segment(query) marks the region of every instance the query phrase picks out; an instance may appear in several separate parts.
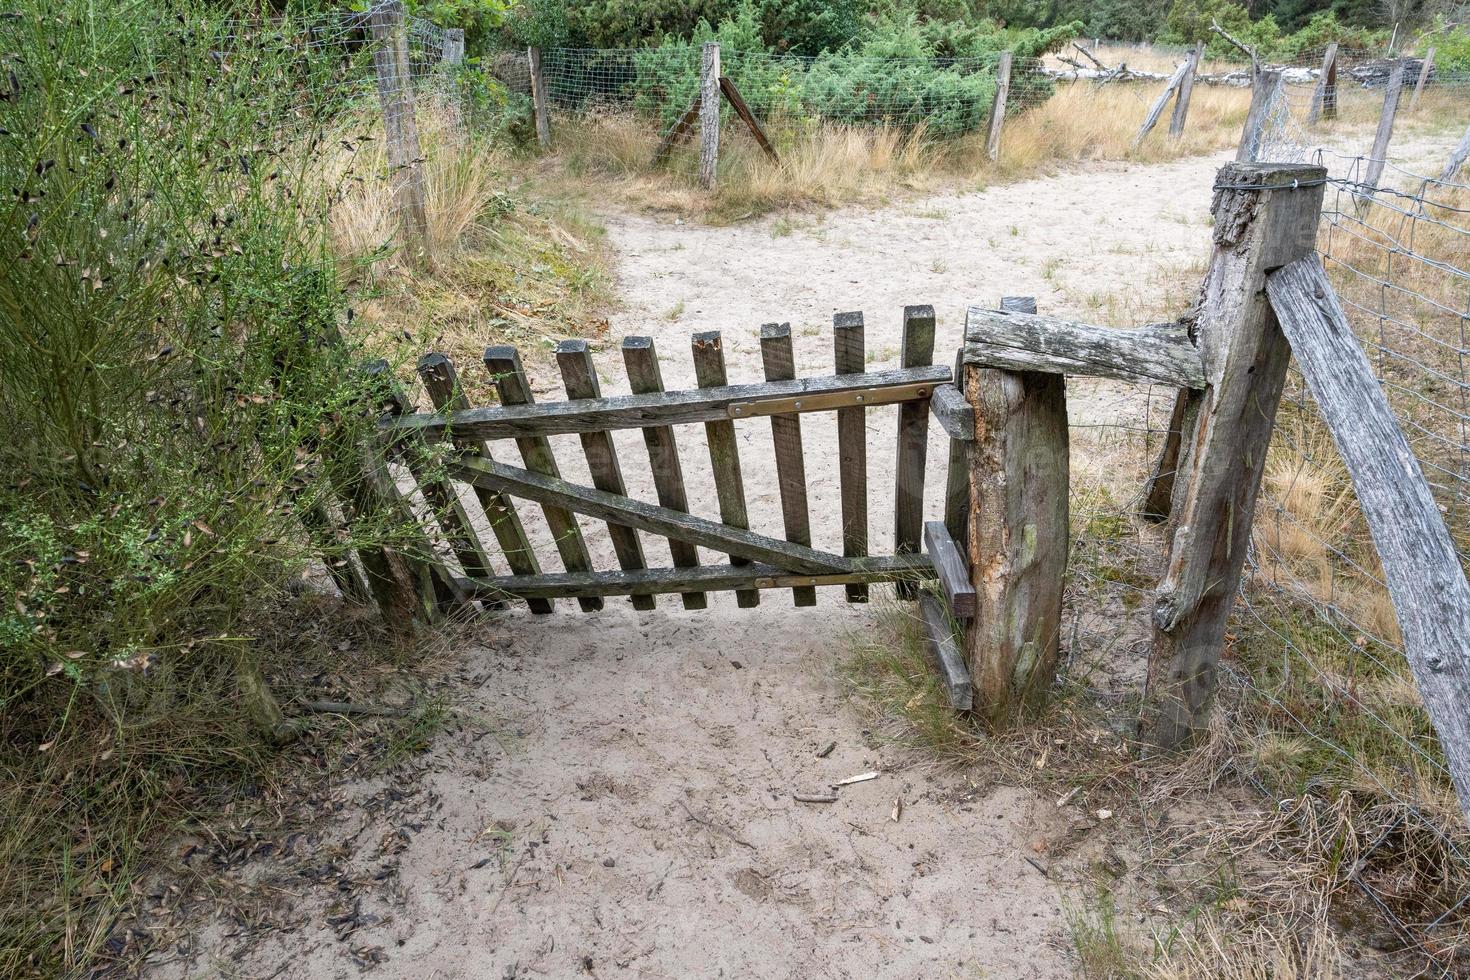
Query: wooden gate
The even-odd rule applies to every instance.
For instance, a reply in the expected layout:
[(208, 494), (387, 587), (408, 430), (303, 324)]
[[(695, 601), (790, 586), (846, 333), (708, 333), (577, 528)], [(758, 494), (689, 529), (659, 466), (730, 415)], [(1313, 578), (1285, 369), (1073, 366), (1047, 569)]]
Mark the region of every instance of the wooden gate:
[[(901, 368), (867, 373), (862, 313), (838, 313), (833, 322), (834, 374), (797, 379), (789, 324), (767, 324), (759, 335), (765, 382), (728, 384), (720, 332), (694, 334), (691, 348), (698, 388), (664, 391), (654, 344), (647, 336), (624, 339), (621, 350), (632, 395), (603, 397), (587, 341), (563, 341), (554, 352), (568, 399), (537, 404), (516, 349), (504, 345), (487, 348), (483, 363), (499, 394), (499, 406), (473, 407), (465, 403), (453, 364), (443, 354), (428, 354), (417, 367), (436, 411), (408, 412), (401, 399), (380, 427), (395, 456), (407, 462), (460, 568), (454, 571), (442, 555), (427, 559), (450, 601), (523, 602), (535, 613), (551, 613), (556, 599), (576, 599), (584, 611), (601, 610), (607, 597), (628, 596), (637, 609), (654, 609), (657, 594), (679, 593), (684, 609), (704, 609), (710, 591), (734, 591), (739, 607), (759, 606), (761, 590), (790, 588), (796, 606), (814, 605), (817, 587), (844, 585), (848, 602), (866, 602), (871, 583), (894, 582), (906, 598), (919, 595), (919, 582), (939, 576), (947, 606), (958, 617), (973, 611), (974, 595), (955, 535), (960, 534), (969, 504), (962, 443), (974, 438), (973, 413), (953, 384), (950, 368), (933, 364), (935, 317), (929, 305), (904, 309)], [(836, 411), (843, 536), (842, 555), (811, 547), (801, 416)], [(897, 404), (894, 554), (869, 554), (866, 409)], [(785, 538), (750, 530), (735, 421), (769, 418)], [(704, 423), (719, 509), (719, 521), (690, 514), (674, 424)], [(930, 412), (953, 441), (947, 522), (922, 523)], [(639, 428), (645, 440), (658, 501), (656, 505), (629, 497), (611, 432)], [(543, 571), (517, 510), (527, 502), (541, 506), (564, 571)], [(578, 434), (592, 486), (563, 479), (548, 436)], [(490, 558), (455, 483), (472, 487), (510, 573), (492, 575)], [(606, 523), (619, 568), (595, 569), (576, 515)], [(672, 567), (649, 567), (638, 531), (668, 538)], [(726, 564), (700, 564), (698, 545), (729, 555)], [(514, 441), (520, 465), (510, 463), (497, 441)], [(454, 447), (440, 466), (429, 447), (446, 443)], [(925, 611), (948, 623), (935, 597), (928, 598)]]

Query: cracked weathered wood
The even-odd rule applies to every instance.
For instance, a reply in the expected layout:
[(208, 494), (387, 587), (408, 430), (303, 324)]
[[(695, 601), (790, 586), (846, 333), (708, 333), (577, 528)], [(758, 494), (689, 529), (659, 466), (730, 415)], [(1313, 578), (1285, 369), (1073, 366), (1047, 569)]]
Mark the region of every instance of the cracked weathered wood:
[(1012, 53), (1008, 50), (1000, 53), (996, 71), (996, 89), (991, 109), (987, 142), (987, 156), (992, 161), (998, 160), (1000, 149), (1002, 132), (1006, 114), (1012, 64)]
[[(947, 367), (926, 367), (875, 372), (859, 376), (833, 376), (640, 395), (606, 397), (591, 405), (574, 402), (557, 402), (455, 410), (448, 413), (418, 414), (382, 421), (380, 428), (385, 438), (409, 438), (420, 434), (430, 439), (450, 428), (458, 438), (483, 440), (566, 434), (602, 429), (624, 429), (660, 425), (712, 422), (731, 418), (731, 407), (745, 403), (869, 392), (868, 404), (884, 404), (897, 395), (883, 394), (918, 384), (932, 386), (950, 380), (951, 372)], [(825, 407), (791, 407), (791, 413), (831, 410)]]
[(919, 598), (919, 612), (924, 629), (926, 645), (952, 706), (957, 710), (966, 711), (973, 709), (973, 684), (960, 646), (955, 636), (953, 623), (946, 614), (939, 599), (927, 592), (921, 592)]
[[(854, 557), (867, 555), (868, 545), (866, 407), (855, 406), (838, 409), (836, 413), (844, 555)], [(864, 319), (861, 312), (845, 312), (833, 315), (834, 371), (838, 376), (865, 373)], [(845, 588), (848, 602), (867, 602), (869, 597), (866, 583), (852, 583)]]
[[(534, 404), (534, 398), (517, 350), (508, 344), (486, 347), (483, 357), (484, 366), (494, 382), (503, 404), (530, 406)], [(592, 564), (575, 516), (563, 508), (542, 502), (542, 510), (565, 568), (569, 572), (592, 571)], [(559, 469), (549, 442), (544, 436), (527, 436), (516, 439), (518, 449), (528, 469), (552, 477), (559, 477)], [(595, 611), (604, 607), (600, 598), (579, 598), (582, 611)]]
[[(475, 487), (476, 496), (512, 573), (516, 575), (540, 575), (539, 564), (512, 500), (503, 494)], [(433, 404), (439, 411), (449, 413), (464, 408), (466, 401), (463, 390), (458, 385), (456, 369), (448, 357), (438, 352), (422, 356), (417, 365), (417, 371)], [(451, 432), (453, 444), (460, 453), (490, 458), (488, 447), (457, 432)], [(534, 614), (547, 614), (553, 611), (553, 603), (543, 599), (532, 599), (527, 605)]]
[[(590, 349), (585, 340), (575, 339), (559, 342), (555, 351), (568, 400), (595, 399), (602, 397)], [(615, 446), (609, 431), (593, 431), (580, 433), (580, 439), (594, 487), (605, 492), (626, 496), (627, 492)], [(634, 529), (615, 522), (608, 522), (607, 527), (620, 567), (625, 570), (644, 569), (646, 563), (640, 538)], [(656, 608), (656, 601), (652, 595), (638, 595), (631, 598), (634, 608), (645, 611)]]
[(1255, 162), (1261, 150), (1262, 137), (1270, 110), (1282, 86), (1283, 76), (1281, 70), (1262, 70), (1256, 74), (1253, 84), (1252, 97), (1238, 146), (1236, 158), (1237, 162)]
[(791, 587), (798, 583), (829, 585), (921, 579), (933, 575), (926, 555), (855, 558), (846, 572), (799, 576), (777, 566), (763, 563), (704, 565), (694, 568), (662, 568), (584, 573), (551, 573), (534, 576), (510, 576), (488, 579), (461, 579), (461, 586), (471, 595), (519, 598), (570, 598), (595, 595), (652, 595), (686, 591), (692, 586), (709, 591), (750, 591)]
[(551, 146), (551, 130), (549, 114), (549, 96), (539, 48), (529, 47), (527, 51), (533, 109), (535, 131), (539, 147), (543, 150), (549, 150)]
[(1411, 447), (1393, 413), (1316, 255), (1309, 255), (1267, 276), (1267, 294), (1297, 363), (1352, 478), (1358, 504), (1372, 536), (1403, 637), (1405, 656), (1441, 745), (1464, 813), (1470, 814), (1470, 636), (1470, 593), (1456, 548)]
[[(726, 419), (704, 423), (722, 523), (739, 528), (750, 528), (735, 428), (733, 421)], [(728, 383), (720, 331), (695, 333), (692, 338), (692, 352), (697, 384), (702, 389), (726, 387)], [(739, 608), (751, 608), (760, 605), (760, 593), (754, 589), (736, 589), (736, 601)], [(730, 555), (731, 565), (745, 565), (748, 560), (736, 555)]]
[[(899, 409), (895, 462), (896, 476), (894, 520), (894, 553), (914, 553), (921, 550), (921, 545), (928, 436), (929, 401), (906, 402)], [(936, 321), (933, 307), (928, 304), (904, 307), (900, 365), (905, 368), (932, 366)], [(912, 583), (900, 583), (897, 591), (900, 598), (913, 599), (917, 593)]]
[(1153, 324), (1130, 330), (1097, 326), (1049, 317), (971, 307), (967, 315), (964, 362), (982, 367), (1111, 378), (1138, 383), (1159, 383), (1189, 388), (1203, 388), (1204, 380), (1199, 354), (1184, 327), (1177, 324)]
[(1203, 54), (1204, 42), (1197, 42), (1190, 54), (1185, 73), (1181, 81), (1170, 126), (1170, 136), (1176, 138), (1183, 135), (1186, 123), (1195, 77)]
[[(644, 427), (642, 431), (659, 502), (664, 508), (687, 512), (688, 504), (675, 433), (670, 425)], [(634, 394), (660, 394), (664, 390), (654, 342), (651, 337), (629, 337), (624, 339), (622, 346), (626, 372)], [(695, 567), (699, 565), (697, 550), (692, 543), (670, 536), (668, 543), (675, 567)], [(707, 609), (707, 598), (703, 592), (688, 592), (681, 596), (684, 608), (690, 610)]]
[(941, 589), (945, 596), (950, 614), (956, 619), (963, 620), (973, 618), (976, 613), (976, 594), (970, 575), (970, 570), (958, 543), (950, 534), (943, 522), (931, 521), (925, 523), (924, 531), (926, 550), (930, 557)]
[(1169, 101), (1183, 81), (1190, 64), (1189, 59), (1185, 59), (1171, 75), (1165, 87), (1151, 106), (1139, 130), (1131, 142), (1134, 147), (1139, 145), (1157, 123)]
[(1336, 114), (1337, 95), (1336, 90), (1336, 75), (1338, 42), (1331, 42), (1326, 46), (1323, 62), (1313, 94), (1308, 116), (1308, 124), (1315, 124), (1320, 117), (1334, 118)]
[(1401, 59), (1391, 72), (1386, 88), (1381, 114), (1367, 163), (1367, 171), (1361, 182), (1363, 190), (1359, 197), (1360, 203), (1370, 199), (1376, 191), (1386, 165), (1388, 149), (1392, 134), (1398, 106), (1402, 92), (1405, 74), (1405, 64)]
[(715, 187), (718, 163), (721, 109), (719, 83), (721, 59), (719, 43), (705, 42), (701, 47), (700, 77), (700, 139), (699, 178), (701, 186), (708, 190)]
[[(966, 364), (966, 396), (976, 412), (977, 438), (971, 451), (970, 492), (974, 502), (966, 541), (970, 579), (976, 592), (976, 613), (966, 633), (967, 657), (976, 692), (977, 709), (993, 729), (1004, 729), (1043, 704), (1053, 684), (1059, 651), (1062, 593), (1068, 550), (1068, 434), (1063, 374), (994, 369)], [(1035, 310), (1034, 299), (1015, 297), (1002, 300), (1003, 308)]]
[(816, 575), (851, 572), (852, 560), (788, 541), (784, 541), (678, 511), (571, 483), (562, 479), (481, 458), (468, 457), (448, 463), (449, 471), (458, 479), (606, 521), (613, 521), (658, 535), (677, 538), (701, 546), (777, 566), (798, 574)]
[(1141, 724), (1142, 737), (1160, 747), (1176, 747), (1205, 726), (1218, 684), (1218, 664), (1249, 541), (1254, 508), (1291, 351), (1265, 296), (1266, 274), (1313, 251), (1323, 195), (1324, 168), (1306, 165), (1232, 163), (1220, 169), (1216, 184), (1263, 188), (1217, 190), (1212, 207), (1214, 250), (1195, 312), (1198, 343), (1207, 383), (1193, 434), (1193, 446), (1177, 477), (1176, 505), (1165, 573), (1157, 589), (1146, 698)]
[[(804, 458), (799, 414), (783, 413), (770, 416), (784, 529), (787, 540), (805, 546), (811, 543)], [(765, 376), (768, 381), (784, 381), (794, 378), (794, 357), (789, 323), (771, 323), (761, 326), (760, 343)], [(793, 588), (793, 601), (796, 606), (810, 606), (816, 603), (815, 589), (807, 586)]]

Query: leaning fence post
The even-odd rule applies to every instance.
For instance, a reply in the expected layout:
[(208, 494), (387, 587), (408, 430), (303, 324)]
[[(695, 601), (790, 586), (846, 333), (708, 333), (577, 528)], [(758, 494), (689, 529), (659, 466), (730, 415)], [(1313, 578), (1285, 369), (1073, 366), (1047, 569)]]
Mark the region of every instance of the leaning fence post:
[(548, 95), (539, 48), (529, 47), (527, 51), (535, 128), (538, 144), (544, 150), (550, 149), (551, 137), (549, 116)]
[(1412, 113), (1416, 107), (1433, 66), (1437, 49), (1431, 46), (1423, 59), (1408, 109)]
[(444, 39), (441, 60), (446, 64), (457, 65), (462, 63), (465, 49), (464, 29), (446, 29)]
[(1207, 383), (1188, 439), (1193, 448), (1183, 462), (1175, 497), (1178, 503), (1165, 572), (1157, 590), (1145, 707), (1139, 724), (1143, 738), (1162, 748), (1177, 747), (1205, 726), (1218, 684), (1217, 668), (1251, 533), (1252, 517), (1291, 351), (1264, 292), (1265, 274), (1313, 251), (1327, 171), (1319, 166), (1233, 163), (1219, 170), (1213, 207), (1214, 251), (1196, 309), (1196, 330)]
[(1132, 142), (1132, 146), (1137, 147), (1157, 123), (1171, 96), (1175, 94), (1187, 72), (1190, 60), (1186, 59), (1176, 69), (1150, 108), (1138, 132)]
[(1338, 47), (1337, 42), (1331, 42), (1326, 48), (1322, 65), (1314, 91), (1308, 116), (1308, 124), (1316, 123), (1320, 115), (1333, 119), (1336, 115), (1336, 67)]
[(384, 119), (389, 173), (396, 209), (406, 237), (416, 244), (422, 244), (427, 232), (424, 184), (412, 89), (402, 0), (384, 0), (371, 8), (370, 23), (375, 46), (373, 55), (378, 92)]
[(992, 107), (987, 144), (987, 155), (989, 160), (996, 161), (999, 155), (1002, 130), (1006, 113), (1012, 63), (1012, 52), (1003, 50), (1000, 55), (996, 71), (997, 85)]
[(1176, 138), (1183, 135), (1189, 107), (1194, 79), (1201, 61), (1204, 47), (1203, 42), (1198, 42), (1189, 57), (1188, 65), (1180, 85), (1170, 125), (1170, 136)]
[(719, 138), (721, 107), (719, 81), (721, 64), (719, 43), (706, 41), (701, 50), (700, 107), (699, 117), (700, 128), (699, 181), (704, 188), (713, 189), (715, 185), (719, 151)]
[[(971, 578), (976, 594), (976, 612), (965, 638), (975, 694), (975, 707), (993, 728), (1002, 729), (1044, 702), (1053, 684), (1058, 656), (1064, 575), (1067, 561), (1069, 472), (1065, 380), (1060, 374), (992, 369), (966, 364), (963, 382), (966, 399), (974, 409), (976, 438), (970, 453), (970, 512), (967, 547)], [(1003, 297), (1001, 309), (1035, 314), (1035, 299), (1028, 297)]]
[(1399, 61), (1393, 69), (1386, 88), (1382, 111), (1368, 162), (1367, 171), (1361, 185), (1364, 191), (1360, 196), (1360, 202), (1370, 198), (1376, 190), (1386, 164), (1386, 158), (1405, 77), (1405, 62)]
[(1255, 75), (1252, 97), (1236, 156), (1236, 162), (1253, 162), (1258, 159), (1261, 149), (1261, 142), (1269, 112), (1282, 85), (1283, 76), (1280, 70), (1262, 70)]

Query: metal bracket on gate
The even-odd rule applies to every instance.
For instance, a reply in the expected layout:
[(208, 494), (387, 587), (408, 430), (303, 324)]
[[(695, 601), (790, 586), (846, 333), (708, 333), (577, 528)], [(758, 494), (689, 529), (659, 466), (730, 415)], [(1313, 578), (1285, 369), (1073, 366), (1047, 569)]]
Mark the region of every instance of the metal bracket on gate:
[(730, 403), (726, 409), (731, 419), (890, 404), (930, 398), (933, 394), (934, 384), (922, 383), (878, 387), (848, 391)]

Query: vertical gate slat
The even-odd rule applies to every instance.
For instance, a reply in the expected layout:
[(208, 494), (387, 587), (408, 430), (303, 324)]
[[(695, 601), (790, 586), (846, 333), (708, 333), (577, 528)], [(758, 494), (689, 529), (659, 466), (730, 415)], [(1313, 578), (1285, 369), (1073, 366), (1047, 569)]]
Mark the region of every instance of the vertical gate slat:
[[(560, 342), (555, 352), (569, 400), (601, 398), (591, 353), (585, 340), (574, 339)], [(593, 483), (597, 489), (625, 496), (627, 492), (613, 440), (608, 430), (579, 433)], [(620, 567), (627, 571), (646, 568), (641, 541), (635, 529), (608, 521), (608, 529)], [(635, 609), (652, 610), (657, 606), (654, 595), (632, 595), (630, 600)]]
[[(867, 463), (866, 444), (866, 407), (838, 408), (837, 419), (844, 557), (866, 556), (868, 552)], [(861, 311), (834, 314), (834, 352), (835, 374), (865, 374), (864, 320)], [(846, 585), (847, 602), (867, 602), (869, 597), (867, 583), (855, 583)]]
[[(510, 345), (494, 345), (485, 350), (483, 361), (497, 387), (503, 405), (534, 404), (534, 398), (517, 350)], [(562, 507), (543, 504), (542, 509), (565, 567), (568, 572), (591, 572), (593, 568), (575, 515)], [(515, 439), (527, 469), (547, 476), (560, 477), (560, 472), (548, 439), (542, 435)], [(604, 604), (601, 597), (582, 597), (577, 600), (583, 611), (601, 610)]]
[[(704, 423), (722, 522), (730, 526), (749, 529), (749, 522), (738, 452), (734, 422), (729, 420)], [(704, 388), (726, 386), (728, 382), (720, 333), (716, 331), (696, 333), (692, 339), (693, 358), (698, 386)], [(760, 591), (755, 589), (736, 590), (737, 605), (741, 608), (757, 607), (760, 602)], [(732, 565), (749, 564), (744, 557), (730, 555)]]
[[(929, 407), (928, 399), (902, 403), (899, 410), (896, 462), (895, 530), (894, 553), (918, 553), (921, 547)], [(935, 340), (935, 317), (932, 305), (904, 307), (901, 366), (907, 368), (931, 365)], [(914, 583), (899, 582), (898, 593), (901, 598), (912, 599), (917, 594)]]
[[(647, 426), (642, 429), (648, 452), (660, 506), (688, 513), (688, 504), (674, 432), (671, 426)], [(622, 349), (631, 389), (634, 394), (658, 393), (664, 390), (653, 340), (648, 337), (627, 337), (623, 342)], [(697, 547), (689, 542), (669, 537), (670, 551), (675, 567), (698, 567)], [(702, 592), (680, 593), (684, 608), (690, 610), (705, 609), (708, 603), (706, 594)]]
[[(538, 575), (541, 571), (512, 500), (502, 493), (476, 487), (475, 492), (510, 569), (513, 575)], [(436, 409), (442, 412), (461, 410), (468, 405), (458, 385), (455, 367), (447, 356), (436, 352), (422, 356), (417, 365), (417, 371)], [(489, 458), (488, 446), (471, 441), (455, 440), (456, 447), (467, 454)], [(534, 614), (549, 614), (554, 608), (552, 600), (540, 598), (527, 599), (527, 605)]]
[[(969, 441), (951, 438), (949, 444), (944, 524), (953, 539), (958, 542), (965, 542), (968, 531), (968, 521), (971, 502), (969, 468)], [(957, 355), (954, 373), (954, 384), (962, 389), (963, 383), (963, 349)]]
[[(770, 415), (786, 540), (810, 547), (811, 540), (799, 413), (783, 413)], [(791, 380), (795, 379), (794, 358), (789, 323), (777, 324), (764, 324), (761, 329), (761, 348), (766, 381)], [(815, 586), (797, 586), (792, 589), (794, 605), (811, 606), (816, 604)]]

